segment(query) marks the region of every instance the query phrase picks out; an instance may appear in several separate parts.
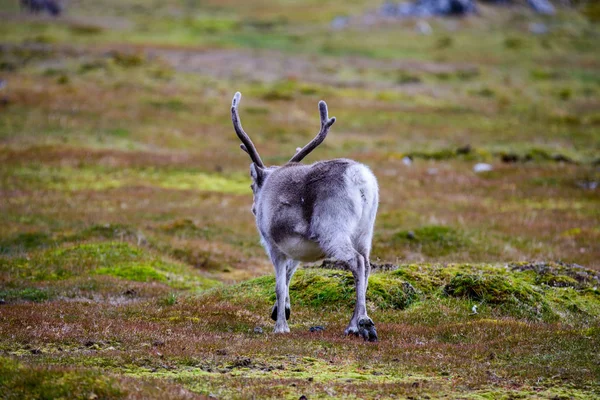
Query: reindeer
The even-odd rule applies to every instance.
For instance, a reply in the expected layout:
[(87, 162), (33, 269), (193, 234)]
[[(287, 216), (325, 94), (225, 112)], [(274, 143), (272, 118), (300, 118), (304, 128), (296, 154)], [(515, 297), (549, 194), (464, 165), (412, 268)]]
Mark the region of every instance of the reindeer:
[(287, 321), (291, 313), (289, 294), (290, 281), (300, 262), (312, 262), (325, 258), (332, 258), (345, 262), (354, 277), (356, 296), (354, 313), (344, 333), (362, 336), (365, 340), (378, 341), (374, 322), (368, 317), (366, 307), (366, 293), (370, 268), (369, 258), (378, 203), (378, 185), (375, 177), (368, 167), (350, 159), (334, 159), (306, 165), (300, 163), (304, 158), (323, 142), (336, 119), (328, 117), (328, 110), (325, 101), (319, 101), (321, 129), (314, 139), (302, 148), (298, 148), (295, 154), (285, 165), (265, 167), (250, 137), (243, 130), (238, 113), (241, 95), (238, 91), (232, 99), (231, 115), (234, 128), (241, 142), (240, 146), (251, 158), (250, 172), (252, 180), (253, 201), (252, 210), (263, 245), (274, 266), (276, 282), (276, 301), (270, 317), (275, 321), (274, 333), (288, 333), (289, 329)]
[(312, 262), (325, 258), (333, 258), (344, 262), (352, 272), (356, 293), (356, 303), (353, 316), (343, 334), (359, 336), (368, 341), (377, 341), (377, 332), (372, 319), (367, 315), (366, 300), (367, 285), (371, 268), (369, 261), (379, 194), (377, 180), (369, 168), (353, 160), (343, 159), (320, 161), (310, 165), (299, 164), (301, 160), (321, 144), (335, 121), (335, 117), (329, 118), (325, 101), (318, 102), (322, 128), (315, 138), (302, 148), (296, 149), (296, 153), (285, 165), (265, 167), (254, 145), (242, 127), (238, 113), (238, 108), (242, 95), (237, 91), (231, 105), (231, 117), (235, 131), (242, 142), (240, 147), (250, 156), (253, 200), (252, 208), (261, 241), (275, 268), (275, 292), (277, 297), (270, 316), (275, 322), (274, 333), (285, 333), (290, 331), (287, 321), (291, 313), (289, 291), (290, 281), (300, 262)]

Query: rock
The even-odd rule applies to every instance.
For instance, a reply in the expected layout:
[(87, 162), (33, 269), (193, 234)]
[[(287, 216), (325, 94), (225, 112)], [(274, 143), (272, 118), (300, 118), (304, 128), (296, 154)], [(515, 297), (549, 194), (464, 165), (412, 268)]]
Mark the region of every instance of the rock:
[(61, 14), (63, 8), (61, 4), (58, 0), (21, 0), (20, 3), (21, 9), (28, 11), (32, 13), (37, 13), (48, 12), (50, 15), (57, 16)]
[(402, 163), (407, 166), (411, 166), (413, 161), (412, 160), (410, 157), (406, 156), (402, 158)]
[(472, 149), (471, 145), (467, 144), (467, 145), (457, 148), (456, 153), (460, 155), (464, 155), (469, 154), (471, 153)]
[(577, 186), (585, 190), (594, 190), (598, 188), (598, 183), (599, 182), (595, 181), (585, 180), (587, 181), (583, 181), (577, 182)]
[(349, 20), (347, 17), (341, 16), (337, 16), (331, 21), (330, 25), (332, 29), (336, 30), (340, 30), (344, 28), (348, 25)]
[(538, 13), (546, 15), (554, 15), (555, 13), (555, 9), (553, 5), (547, 0), (528, 0), (528, 3), (532, 9)]
[(322, 326), (312, 326), (314, 327), (310, 327), (309, 331), (314, 333), (315, 332), (321, 332), (325, 330), (326, 329)]
[(263, 334), (263, 329), (260, 327), (255, 327), (254, 329), (254, 333), (259, 334)]
[(392, 2), (386, 2), (380, 9), (380, 14), (387, 17), (420, 17), (425, 18), (427, 17), (453, 15), (457, 16), (470, 14), (476, 12), (476, 5), (474, 0), (417, 0), (413, 3), (401, 3), (396, 5)]
[(473, 167), (473, 171), (476, 173), (478, 173), (492, 171), (493, 169), (492, 165), (485, 163), (478, 163)]
[(548, 33), (548, 28), (546, 24), (537, 22), (533, 22), (529, 24), (529, 29), (530, 33), (538, 35), (540, 35)]
[(380, 14), (385, 17), (396, 17), (398, 16), (398, 12), (401, 6), (400, 4), (396, 4), (390, 1), (386, 1), (380, 8)]
[(6, 304), (6, 301), (4, 299), (0, 299), (0, 305), (2, 305)]
[(505, 153), (507, 154), (502, 154), (501, 157), (502, 162), (507, 163), (514, 163), (518, 161), (519, 161), (519, 157), (517, 154), (511, 153)]
[(417, 23), (415, 28), (416, 32), (422, 35), (430, 35), (434, 32), (433, 31), (430, 24), (423, 20), (419, 20)]

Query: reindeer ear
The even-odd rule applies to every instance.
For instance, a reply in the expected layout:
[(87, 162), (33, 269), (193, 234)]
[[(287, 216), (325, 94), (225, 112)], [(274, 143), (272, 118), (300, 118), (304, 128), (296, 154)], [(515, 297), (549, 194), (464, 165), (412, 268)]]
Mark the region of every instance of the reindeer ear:
[(262, 186), (265, 176), (266, 175), (264, 169), (260, 167), (254, 163), (252, 163), (250, 167), (250, 173), (253, 180), (259, 187)]

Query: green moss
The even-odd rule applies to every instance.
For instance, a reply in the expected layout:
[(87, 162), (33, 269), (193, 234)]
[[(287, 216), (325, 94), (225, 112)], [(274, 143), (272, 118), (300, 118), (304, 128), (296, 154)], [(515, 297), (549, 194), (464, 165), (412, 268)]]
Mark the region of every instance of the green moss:
[(82, 274), (96, 268), (127, 262), (142, 260), (143, 256), (142, 251), (126, 243), (107, 242), (109, 243), (88, 243), (43, 251), (24, 258), (13, 259), (0, 265), (0, 269), (22, 278), (40, 281), (45, 280), (58, 280), (65, 279)]
[(298, 88), (298, 83), (294, 80), (283, 80), (275, 83), (268, 87), (265, 92), (262, 96), (264, 100), (271, 101), (289, 101), (295, 98)]
[(558, 275), (551, 273), (544, 273), (542, 274), (537, 274), (535, 282), (538, 284), (542, 284), (554, 287), (575, 287), (579, 286), (578, 281), (571, 277), (564, 275)]
[[(290, 285), (290, 299), (301, 305), (316, 307), (325, 307), (333, 305), (350, 307), (353, 302), (354, 296), (354, 280), (351, 274), (343, 271), (302, 271), (296, 275)], [(271, 289), (274, 291), (274, 284)]]
[(452, 227), (432, 225), (418, 228), (413, 231), (401, 231), (396, 233), (392, 238), (392, 243), (396, 245), (406, 245), (414, 251), (418, 251), (430, 256), (437, 256), (444, 255), (464, 249), (468, 245), (469, 241), (465, 235)]
[(119, 240), (135, 238), (137, 233), (129, 226), (122, 224), (94, 224), (84, 229), (79, 233), (67, 236), (63, 239), (68, 242), (95, 239), (119, 239)]
[(506, 276), (494, 275), (490, 276), (469, 274), (456, 274), (445, 288), (445, 292), (451, 296), (469, 298), (478, 301), (483, 301), (492, 304), (500, 304), (513, 301), (522, 302), (532, 305), (541, 300), (541, 295), (524, 285)]
[(0, 254), (11, 254), (30, 250), (36, 248), (50, 245), (53, 241), (51, 236), (44, 232), (30, 232), (26, 233), (21, 233), (6, 239), (0, 240)]
[(76, 35), (96, 35), (102, 33), (103, 30), (102, 27), (95, 25), (79, 23), (75, 23), (77, 24), (72, 24), (68, 27), (72, 33)]
[(179, 219), (163, 225), (159, 228), (164, 232), (178, 237), (187, 238), (201, 237), (202, 238), (209, 238), (212, 234), (212, 229), (207, 227), (200, 227), (195, 224), (192, 220), (188, 219)]
[(501, 311), (517, 317), (552, 320), (556, 319), (556, 315), (552, 312), (550, 307), (540, 291), (522, 281), (509, 276), (495, 275), (465, 274), (460, 273), (455, 275), (444, 288), (445, 293), (451, 296), (468, 299), (482, 303), (497, 306)]
[[(125, 242), (102, 242), (100, 243), (82, 243), (33, 253), (24, 258), (0, 258), (0, 274), (12, 280), (56, 281), (69, 279), (89, 274), (114, 276), (122, 279), (141, 282), (163, 282), (177, 289), (204, 289), (218, 285), (218, 281), (204, 277), (190, 267), (185, 265), (163, 261), (144, 249), (137, 247)], [(100, 233), (106, 233), (100, 229)]]
[(151, 168), (135, 169), (109, 169), (102, 167), (87, 167), (75, 168), (69, 167), (51, 168), (24, 167), (20, 168), (0, 169), (0, 181), (5, 187), (14, 189), (24, 187), (65, 191), (80, 191), (84, 190), (101, 191), (131, 186), (152, 186), (166, 189), (183, 190), (194, 190), (227, 193), (248, 193), (248, 178), (244, 175), (240, 174), (228, 177), (217, 174), (211, 174), (197, 171), (181, 170), (168, 170)]
[(139, 53), (128, 52), (124, 52), (115, 50), (110, 54), (113, 61), (118, 65), (127, 68), (138, 67), (145, 63), (145, 58), (143, 54)]
[[(338, 270), (312, 269), (299, 270), (294, 276), (289, 287), (291, 303), (299, 305), (319, 309), (332, 307), (336, 308), (343, 307), (350, 308), (354, 306), (356, 295), (354, 285), (354, 278), (350, 272)], [(409, 306), (418, 299), (417, 291), (408, 283), (395, 275), (377, 273), (370, 276), (366, 299), (374, 306), (380, 309), (403, 309)], [(264, 276), (241, 284), (233, 289), (231, 293), (238, 297), (243, 296), (257, 297), (271, 301), (275, 301), (275, 281), (273, 276)]]
[(171, 111), (180, 111), (189, 110), (189, 108), (184, 102), (176, 98), (171, 99), (167, 99), (155, 100), (148, 102), (153, 107), (159, 109), (163, 109)]
[(85, 399), (116, 399), (125, 398), (127, 393), (120, 388), (114, 379), (98, 371), (83, 371), (67, 369), (43, 367), (31, 367), (23, 365), (12, 359), (0, 356), (0, 392), (3, 399)]
[(94, 273), (101, 275), (108, 275), (132, 281), (144, 282), (155, 281), (164, 281), (166, 280), (165, 276), (157, 271), (153, 266), (146, 264), (131, 264), (129, 265), (121, 265), (110, 267), (104, 267), (96, 269)]
[[(539, 283), (543, 279), (534, 271), (521, 271), (502, 266), (483, 264), (424, 265), (402, 265), (391, 271), (382, 271), (371, 274), (367, 294), (369, 304), (381, 310), (408, 309), (412, 304), (419, 303), (419, 320), (440, 320), (441, 316), (432, 315), (428, 317), (428, 313), (442, 312), (446, 308), (457, 308), (449, 320), (458, 318), (472, 312), (472, 305), (478, 305), (480, 313), (498, 316), (502, 315), (531, 320), (577, 322), (587, 324), (590, 319), (600, 316), (600, 292), (593, 288), (585, 288), (580, 282), (576, 288), (554, 287)], [(294, 276), (290, 286), (291, 301), (295, 306), (317, 309), (332, 307), (350, 309), (355, 303), (354, 281), (351, 273), (340, 269), (311, 268), (298, 271)], [(265, 307), (275, 300), (275, 282), (273, 276), (265, 276), (242, 283), (224, 292), (241, 303), (251, 303), (259, 307)], [(573, 270), (572, 274), (579, 273), (576, 268), (564, 266), (563, 271)], [(564, 277), (569, 277), (565, 271)], [(590, 275), (590, 282), (594, 280)]]
[(48, 300), (50, 296), (49, 290), (45, 289), (40, 289), (33, 287), (26, 288), (17, 289), (9, 288), (0, 288), (0, 298), (8, 302), (21, 301), (25, 301), (42, 302)]
[(369, 279), (369, 283), (367, 293), (367, 299), (381, 309), (405, 309), (418, 300), (419, 297), (416, 290), (410, 283), (402, 281), (395, 276), (389, 274), (379, 273), (377, 274), (372, 274)]

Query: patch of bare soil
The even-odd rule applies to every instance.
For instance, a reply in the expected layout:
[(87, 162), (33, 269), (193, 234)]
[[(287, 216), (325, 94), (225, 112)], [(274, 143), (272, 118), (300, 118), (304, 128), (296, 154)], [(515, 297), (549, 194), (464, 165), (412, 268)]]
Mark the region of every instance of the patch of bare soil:
[[(146, 48), (145, 52), (150, 56), (156, 56), (165, 60), (179, 71), (197, 73), (222, 78), (235, 78), (253, 81), (270, 82), (292, 77), (302, 76), (304, 82), (325, 83), (340, 86), (360, 87), (378, 85), (376, 83), (358, 78), (349, 78), (341, 76), (340, 71), (347, 69), (351, 69), (355, 71), (368, 70), (374, 70), (381, 73), (387, 73), (399, 71), (429, 73), (433, 74), (454, 73), (458, 71), (474, 71), (474, 66), (397, 59), (389, 60), (379, 60), (357, 56), (339, 57), (333, 58), (320, 55), (292, 55), (281, 52), (269, 50), (245, 50), (241, 49), (207, 50), (151, 48)], [(389, 83), (381, 83), (385, 85), (389, 89)], [(406, 87), (410, 85), (396, 85)]]

